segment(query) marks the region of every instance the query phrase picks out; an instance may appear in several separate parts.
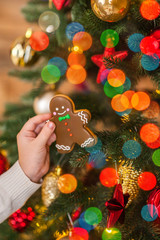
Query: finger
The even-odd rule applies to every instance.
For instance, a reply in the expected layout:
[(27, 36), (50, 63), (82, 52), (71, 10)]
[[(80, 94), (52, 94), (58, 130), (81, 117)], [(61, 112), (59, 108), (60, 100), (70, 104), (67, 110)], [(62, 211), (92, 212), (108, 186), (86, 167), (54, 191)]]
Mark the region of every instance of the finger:
[(53, 122), (49, 121), (50, 122), (47, 122), (37, 137), (36, 140), (39, 145), (43, 147), (44, 145), (45, 147), (49, 139), (53, 133), (55, 129), (55, 124)]
[(36, 126), (35, 130), (33, 131), (38, 135), (46, 123), (47, 122), (44, 122)]
[(55, 133), (52, 133), (51, 137), (48, 139), (47, 144), (49, 146), (56, 140), (56, 136)]
[(23, 127), (21, 131), (34, 131), (36, 129), (37, 125), (42, 123), (43, 122), (44, 122), (49, 119), (50, 119), (52, 115), (49, 113), (47, 114), (38, 115), (34, 117), (29, 119)]

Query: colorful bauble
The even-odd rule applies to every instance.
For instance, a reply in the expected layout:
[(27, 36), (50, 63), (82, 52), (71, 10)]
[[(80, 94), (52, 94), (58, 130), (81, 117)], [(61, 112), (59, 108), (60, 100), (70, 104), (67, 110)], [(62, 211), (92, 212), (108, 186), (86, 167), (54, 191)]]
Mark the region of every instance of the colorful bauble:
[(28, 226), (31, 221), (33, 221), (34, 217), (35, 217), (35, 213), (30, 206), (27, 210), (27, 211), (20, 210), (20, 209), (18, 210), (10, 216), (8, 222), (9, 220), (9, 224), (12, 228), (13, 229), (19, 232), (21, 232)]
[(61, 168), (59, 167), (58, 166), (55, 170), (55, 172), (52, 172), (48, 173), (44, 179), (42, 186), (42, 199), (45, 206), (47, 207), (58, 197), (60, 192), (58, 188), (58, 180), (61, 172)]
[(140, 44), (142, 40), (144, 37), (143, 35), (138, 33), (135, 33), (131, 35), (130, 36), (128, 39), (128, 46), (131, 51), (136, 52), (140, 52)]
[(153, 20), (157, 18), (159, 16), (160, 12), (160, 6), (158, 2), (159, 1), (151, 0), (146, 0), (144, 1), (143, 1), (140, 8), (140, 12), (143, 18), (147, 19), (148, 20)]
[(139, 187), (145, 191), (147, 191), (151, 190), (156, 186), (157, 180), (154, 174), (150, 172), (144, 172), (140, 174), (138, 178), (138, 183)]
[(34, 112), (37, 114), (41, 114), (48, 113), (50, 112), (49, 108), (49, 104), (51, 100), (55, 95), (55, 92), (50, 90), (48, 91), (47, 91), (42, 94), (34, 99), (33, 106)]
[(158, 211), (156, 207), (152, 204), (148, 204), (144, 206), (143, 207), (141, 211), (141, 215), (144, 220), (148, 222), (151, 222), (156, 220), (158, 216)]
[(43, 81), (48, 84), (52, 84), (57, 82), (58, 81), (59, 81), (61, 74), (60, 70), (59, 69), (56, 65), (50, 65), (52, 64), (44, 66), (41, 72), (41, 76)]
[(101, 184), (105, 186), (106, 187), (111, 187), (115, 186), (118, 182), (118, 179), (119, 177), (117, 172), (116, 169), (112, 168), (106, 168), (102, 170), (99, 177), (100, 179)]
[(143, 38), (140, 43), (140, 48), (142, 53), (150, 55), (156, 53), (156, 52), (159, 48), (159, 43), (156, 38), (152, 37), (153, 36), (149, 36), (144, 38)]
[(119, 37), (118, 33), (114, 30), (110, 29), (106, 29), (108, 30), (103, 31), (101, 35), (100, 40), (103, 46), (108, 48), (112, 48), (116, 46), (117, 45), (119, 41)]
[(158, 211), (158, 215), (160, 219), (160, 187), (158, 187), (152, 191), (149, 195), (148, 199), (147, 204), (151, 204), (155, 206)]
[(103, 231), (102, 236), (102, 240), (121, 240), (122, 239), (122, 235), (120, 231), (118, 230), (120, 229), (114, 228), (107, 228)]
[(52, 1), (55, 6), (57, 10), (60, 10), (64, 7), (66, 7), (70, 5), (71, 4), (71, 0), (57, 0), (59, 1), (55, 0), (52, 0)]
[(99, 208), (95, 207), (91, 207), (87, 209), (84, 214), (84, 218), (86, 222), (90, 225), (100, 224), (99, 223), (101, 222), (102, 218), (102, 213)]
[(73, 40), (74, 35), (79, 32), (84, 32), (84, 28), (83, 25), (79, 24), (81, 23), (75, 22), (71, 22), (71, 23), (67, 25), (66, 30), (66, 35), (68, 39)]
[(77, 187), (77, 180), (73, 175), (69, 174), (65, 174), (61, 176), (60, 176), (58, 180), (58, 187), (61, 192), (65, 194), (67, 194), (71, 193), (75, 191)]
[(109, 1), (111, 0), (105, 0), (101, 1), (97, 0), (91, 0), (91, 6), (94, 13), (98, 18), (104, 21), (109, 22), (116, 22), (124, 18), (127, 13), (129, 9), (130, 2), (129, 0), (125, 0), (119, 1), (115, 0)]
[(65, 60), (63, 58), (59, 57), (55, 57), (51, 58), (48, 62), (48, 65), (52, 65), (58, 67), (58, 68), (60, 71), (60, 76), (64, 75), (66, 72), (67, 68), (67, 64)]
[[(10, 51), (10, 57), (14, 65), (22, 67), (24, 67), (33, 63), (37, 60), (37, 56), (35, 50), (31, 48), (30, 39), (30, 38), (32, 31), (29, 29), (26, 33), (26, 35), (21, 37), (19, 37), (12, 43)], [(29, 33), (30, 31), (30, 35)]]
[(34, 32), (31, 36), (29, 42), (33, 50), (38, 51), (42, 51), (46, 49), (48, 47), (49, 43), (49, 39), (47, 35), (48, 34), (46, 34), (43, 32)]
[(47, 32), (48, 33), (52, 33), (56, 31), (59, 27), (60, 25), (60, 21), (59, 17), (55, 12), (51, 11), (46, 11), (44, 12), (40, 15), (39, 20), (38, 22), (40, 27), (42, 30), (43, 31)]
[(134, 159), (140, 156), (141, 152), (141, 146), (137, 141), (133, 140), (129, 140), (125, 142), (122, 148), (123, 153), (126, 157), (130, 159)]
[(159, 66), (159, 58), (157, 54), (152, 54), (154, 55), (143, 55), (141, 59), (141, 64), (144, 69), (148, 71), (152, 71), (156, 70)]
[(4, 153), (2, 152), (4, 151), (0, 151), (0, 175), (4, 173), (7, 169), (8, 171), (9, 165), (8, 161)]
[(79, 227), (75, 227), (71, 230), (71, 234), (69, 235), (69, 239), (72, 240), (88, 240), (89, 238), (89, 236), (87, 230), (84, 229)]

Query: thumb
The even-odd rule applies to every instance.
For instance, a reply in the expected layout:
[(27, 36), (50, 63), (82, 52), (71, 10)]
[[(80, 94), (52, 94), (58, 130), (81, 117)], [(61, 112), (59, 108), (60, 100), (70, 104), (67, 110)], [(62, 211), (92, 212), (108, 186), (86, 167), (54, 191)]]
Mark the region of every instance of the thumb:
[(51, 121), (50, 121), (46, 123), (39, 134), (36, 139), (38, 141), (41, 146), (45, 146), (46, 145), (48, 141), (55, 129), (55, 124)]

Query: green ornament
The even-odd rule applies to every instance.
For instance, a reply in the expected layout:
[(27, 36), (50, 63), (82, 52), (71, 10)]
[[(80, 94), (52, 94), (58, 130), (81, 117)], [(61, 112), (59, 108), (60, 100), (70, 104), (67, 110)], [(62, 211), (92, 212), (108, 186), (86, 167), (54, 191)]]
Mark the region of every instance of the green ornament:
[(115, 47), (118, 43), (119, 41), (119, 36), (117, 32), (111, 29), (108, 29), (103, 32), (102, 33), (100, 39), (101, 42), (104, 47), (111, 48)]

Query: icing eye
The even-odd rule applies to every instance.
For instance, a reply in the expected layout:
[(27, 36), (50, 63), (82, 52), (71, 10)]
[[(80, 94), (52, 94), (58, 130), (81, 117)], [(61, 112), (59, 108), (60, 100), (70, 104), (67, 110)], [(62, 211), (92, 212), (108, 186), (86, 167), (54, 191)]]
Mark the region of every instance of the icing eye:
[(56, 111), (60, 110), (58, 109), (60, 108), (56, 108)]
[(64, 106), (62, 106), (62, 109), (64, 109)]

